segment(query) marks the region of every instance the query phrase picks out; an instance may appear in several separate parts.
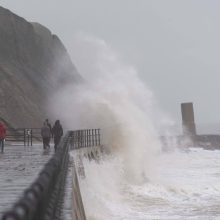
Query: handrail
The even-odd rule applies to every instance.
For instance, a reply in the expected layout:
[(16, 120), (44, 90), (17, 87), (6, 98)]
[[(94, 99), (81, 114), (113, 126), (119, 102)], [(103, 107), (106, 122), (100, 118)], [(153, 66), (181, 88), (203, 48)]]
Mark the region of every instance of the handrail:
[(29, 146), (30, 145), (32, 146), (33, 141), (42, 141), (41, 133), (41, 129), (39, 128), (7, 128), (6, 131), (6, 140), (10, 142), (23, 142), (24, 144)]
[[(94, 146), (95, 147), (100, 146), (100, 129), (89, 129), (91, 130), (86, 130), (68, 131), (64, 138), (63, 138), (58, 146), (57, 150), (50, 160), (46, 163), (44, 167), (41, 171), (36, 179), (24, 192), (21, 198), (15, 203), (11, 209), (3, 214), (1, 220), (63, 220), (63, 214), (62, 216), (65, 183), (68, 170), (69, 156), (69, 150), (71, 149), (76, 150), (80, 148), (84, 148), (91, 149), (90, 147)], [(86, 217), (82, 201), (79, 184), (77, 172), (77, 168), (74, 160), (73, 163), (73, 213), (74, 219), (79, 220), (86, 220)]]
[(68, 144), (71, 131), (70, 133), (69, 131), (61, 141), (56, 152), (48, 162), (47, 162), (37, 178), (25, 191), (22, 196), (14, 205), (11, 210), (3, 214), (2, 220), (51, 220), (61, 219), (62, 207), (56, 204), (61, 204), (61, 202), (63, 195), (66, 174), (68, 169), (67, 168), (69, 157), (68, 150), (69, 152), (69, 144)]
[(100, 146), (100, 129), (87, 129), (83, 130), (76, 130), (72, 132), (73, 141), (71, 147), (71, 149), (78, 149), (86, 147)]

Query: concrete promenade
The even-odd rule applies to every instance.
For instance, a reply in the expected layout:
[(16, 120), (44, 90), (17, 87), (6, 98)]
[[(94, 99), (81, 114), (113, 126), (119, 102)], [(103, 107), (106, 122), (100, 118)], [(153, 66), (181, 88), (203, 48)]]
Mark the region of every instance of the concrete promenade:
[(11, 207), (11, 206), (19, 197), (23, 193), (24, 189), (32, 183), (37, 176), (39, 172), (43, 167), (43, 166), (54, 153), (53, 145), (50, 150), (46, 152), (43, 151), (42, 143), (37, 144), (33, 144), (33, 146), (26, 146), (15, 144), (7, 144), (7, 141), (5, 145), (4, 154), (0, 153), (0, 218), (3, 212)]

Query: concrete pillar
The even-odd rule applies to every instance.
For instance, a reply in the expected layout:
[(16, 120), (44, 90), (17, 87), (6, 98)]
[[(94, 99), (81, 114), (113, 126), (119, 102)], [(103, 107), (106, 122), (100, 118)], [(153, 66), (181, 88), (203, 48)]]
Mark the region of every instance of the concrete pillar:
[(196, 128), (194, 118), (193, 103), (181, 103), (182, 120), (183, 131), (183, 135), (195, 136), (196, 134)]

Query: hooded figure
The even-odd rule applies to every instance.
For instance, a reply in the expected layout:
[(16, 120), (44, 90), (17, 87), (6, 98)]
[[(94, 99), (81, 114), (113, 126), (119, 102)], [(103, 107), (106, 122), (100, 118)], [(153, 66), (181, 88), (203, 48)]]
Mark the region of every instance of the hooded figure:
[(59, 120), (56, 120), (56, 121), (52, 129), (52, 134), (54, 138), (54, 148), (56, 152), (56, 150), (58, 145), (63, 134), (63, 129), (61, 125)]
[(49, 124), (49, 119), (46, 119), (44, 123), (46, 123), (46, 124), (50, 129), (50, 133), (51, 133), (48, 143), (48, 145), (50, 145), (50, 141), (52, 134), (52, 127), (50, 123)]
[(51, 133), (50, 129), (46, 123), (44, 123), (42, 128), (41, 129), (41, 134), (43, 141), (43, 148), (46, 149), (47, 147), (50, 148), (49, 141), (50, 141)]

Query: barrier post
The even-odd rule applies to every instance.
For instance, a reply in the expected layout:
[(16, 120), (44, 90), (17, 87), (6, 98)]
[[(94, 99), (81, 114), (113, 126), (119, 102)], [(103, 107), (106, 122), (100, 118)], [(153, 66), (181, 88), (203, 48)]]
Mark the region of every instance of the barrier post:
[(24, 142), (24, 146), (26, 146), (26, 129), (23, 130)]

